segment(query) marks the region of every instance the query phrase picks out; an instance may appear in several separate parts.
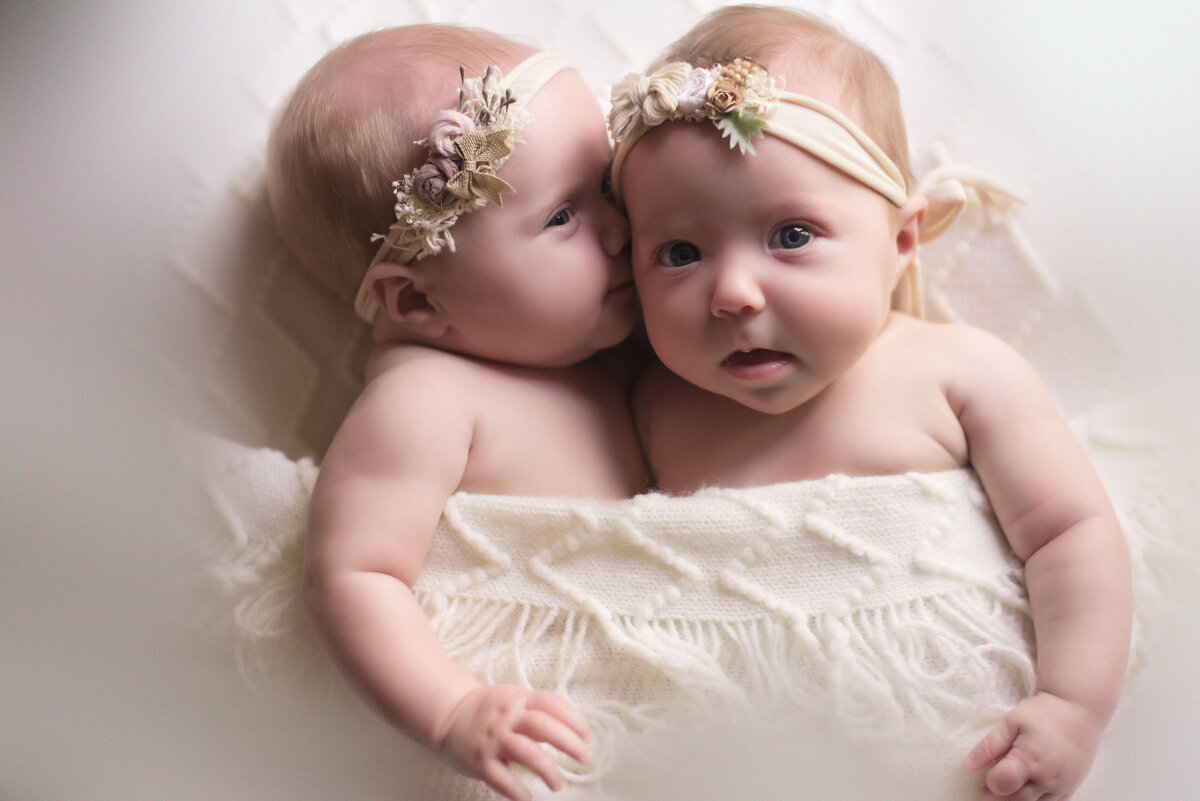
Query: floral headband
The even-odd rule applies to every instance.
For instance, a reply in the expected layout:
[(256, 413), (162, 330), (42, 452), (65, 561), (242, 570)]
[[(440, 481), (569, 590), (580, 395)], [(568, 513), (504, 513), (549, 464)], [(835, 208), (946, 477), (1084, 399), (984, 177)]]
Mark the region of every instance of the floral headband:
[(739, 58), (707, 68), (695, 68), (684, 62), (668, 63), (649, 75), (630, 74), (613, 89), (609, 126), (617, 146), (612, 173), (615, 189), (622, 164), (633, 144), (652, 128), (669, 121), (712, 121), (726, 138), (743, 153), (754, 154), (753, 139), (768, 133), (787, 141), (849, 174), (884, 196), (895, 205), (902, 205), (908, 196), (903, 175), (881, 149), (860, 128), (838, 110), (816, 99), (783, 91), (764, 68), (747, 59)]
[[(633, 145), (651, 129), (669, 121), (710, 122), (744, 154), (754, 154), (753, 139), (770, 133), (834, 167), (887, 198), (897, 208), (905, 203), (909, 195), (904, 175), (876, 143), (850, 119), (832, 106), (807, 96), (783, 91), (763, 67), (743, 57), (707, 68), (696, 68), (685, 62), (668, 63), (649, 75), (631, 73), (613, 88), (609, 125), (616, 146), (611, 179), (614, 194), (620, 199), (620, 172)], [(967, 187), (982, 204), (1003, 212), (1017, 200), (1017, 195), (989, 177), (959, 165), (945, 165), (934, 170), (919, 183), (915, 192), (928, 198), (929, 206), (920, 226), (921, 242), (938, 237), (957, 217), (968, 201)], [(906, 310), (920, 315), (919, 276), (915, 261), (908, 275)]]
[[(462, 83), (456, 108), (438, 113), (427, 137), (415, 143), (429, 149), (427, 160), (402, 179), (393, 183), (396, 221), (385, 234), (375, 234), (371, 240), (382, 242), (368, 270), (384, 260), (405, 264), (456, 246), (450, 230), (462, 215), (490, 203), (503, 206), (502, 193), (515, 190), (497, 174), (531, 120), (524, 106), (550, 78), (569, 65), (555, 54), (540, 52), (519, 63), (506, 77), (497, 66), (488, 66), (482, 76), (468, 79), (460, 67)], [(355, 300), (355, 310), (364, 321), (373, 322), (379, 311), (379, 304), (365, 275)]]

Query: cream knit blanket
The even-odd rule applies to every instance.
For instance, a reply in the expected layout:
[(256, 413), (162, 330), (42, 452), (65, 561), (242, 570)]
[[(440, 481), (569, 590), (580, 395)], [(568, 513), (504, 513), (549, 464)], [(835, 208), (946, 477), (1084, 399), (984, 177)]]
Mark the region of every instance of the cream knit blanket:
[[(912, 782), (912, 799), (956, 798), (975, 785), (958, 763), (975, 739), (1034, 687), (1034, 647), (1021, 566), (1009, 550), (973, 470), (852, 478), (844, 476), (748, 489), (709, 489), (684, 498), (650, 493), (623, 502), (456, 494), (449, 500), (415, 590), (449, 655), (488, 683), (513, 683), (558, 691), (587, 714), (595, 735), (596, 765), (573, 775), (581, 798), (608, 798), (603, 787), (630, 780), (618, 798), (641, 798), (656, 786), (642, 772), (633, 780), (620, 769), (646, 752), (645, 738), (743, 723), (743, 736), (779, 725), (781, 742), (821, 733), (807, 753), (837, 738), (854, 744), (833, 752), (862, 754), (860, 779)], [(205, 482), (222, 522), (216, 572), (234, 607), (241, 668), (254, 682), (278, 688), (330, 668), (298, 602), (305, 513), (317, 470), (310, 460), (293, 461), (277, 452), (209, 439), (203, 448)], [(1148, 566), (1147, 552), (1169, 558), (1152, 532), (1163, 529), (1162, 498), (1145, 490), (1162, 487), (1163, 450), (1138, 455), (1101, 430), (1086, 432), (1085, 442), (1114, 495), (1132, 551), (1142, 619), (1161, 581)], [(488, 798), (481, 785), (432, 774), (424, 798)], [(830, 763), (823, 759), (804, 765), (805, 776)], [(841, 765), (838, 783), (855, 773)], [(773, 765), (767, 775), (792, 775)]]
[[(686, 721), (690, 710), (728, 704), (760, 709), (790, 704), (833, 715), (851, 729), (886, 737), (912, 731), (955, 740), (1001, 714), (1033, 687), (1031, 635), (1019, 564), (1008, 550), (972, 470), (928, 474), (826, 479), (742, 490), (707, 490), (687, 498), (653, 494), (616, 502), (455, 494), (448, 503), (416, 590), (449, 654), (484, 680), (556, 689), (583, 709), (600, 732), (633, 731)], [(309, 461), (293, 462), (276, 452), (220, 443), (220, 468), (207, 483), (231, 533), (218, 573), (238, 599), (235, 613), (245, 670), (270, 682), (323, 659), (297, 601), (304, 516), (316, 469)]]

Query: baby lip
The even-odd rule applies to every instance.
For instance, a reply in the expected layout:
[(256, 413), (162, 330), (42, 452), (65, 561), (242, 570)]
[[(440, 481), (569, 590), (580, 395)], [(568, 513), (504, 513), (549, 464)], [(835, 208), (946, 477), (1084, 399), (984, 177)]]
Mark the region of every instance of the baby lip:
[(732, 367), (751, 367), (780, 362), (790, 361), (791, 355), (784, 352), (759, 348), (735, 351), (727, 356), (722, 364)]

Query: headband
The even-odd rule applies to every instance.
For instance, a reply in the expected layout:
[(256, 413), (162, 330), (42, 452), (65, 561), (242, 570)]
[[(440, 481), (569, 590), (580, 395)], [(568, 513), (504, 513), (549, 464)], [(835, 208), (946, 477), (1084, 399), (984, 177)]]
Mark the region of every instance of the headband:
[(462, 84), (456, 108), (443, 110), (436, 117), (426, 138), (415, 142), (430, 151), (425, 161), (403, 179), (393, 183), (396, 221), (385, 234), (372, 235), (372, 241), (382, 241), (355, 296), (355, 312), (368, 323), (373, 322), (380, 308), (368, 280), (370, 269), (384, 260), (406, 264), (448, 248), (453, 253), (455, 244), (450, 230), (460, 216), (490, 203), (503, 207), (501, 193), (515, 190), (496, 174), (531, 121), (525, 106), (549, 79), (570, 65), (552, 53), (540, 52), (522, 61), (505, 76), (498, 67), (488, 66), (480, 77), (467, 79), (461, 67)]
[[(909, 196), (904, 175), (881, 149), (861, 128), (834, 107), (808, 96), (782, 91), (764, 68), (747, 59), (739, 58), (704, 69), (682, 62), (669, 63), (647, 76), (631, 73), (613, 88), (609, 125), (616, 146), (611, 181), (615, 196), (620, 197), (620, 171), (633, 145), (651, 129), (668, 121), (711, 121), (726, 138), (743, 153), (754, 153), (753, 139), (770, 133), (839, 170), (880, 194), (898, 208)], [(917, 193), (926, 196), (930, 204), (920, 226), (920, 242), (938, 237), (958, 216), (968, 201), (967, 188), (972, 189), (980, 202), (1004, 211), (1016, 201), (1018, 196), (985, 175), (956, 165), (946, 165), (931, 172), (918, 184)], [(913, 313), (920, 314), (916, 263), (909, 272), (908, 305)]]

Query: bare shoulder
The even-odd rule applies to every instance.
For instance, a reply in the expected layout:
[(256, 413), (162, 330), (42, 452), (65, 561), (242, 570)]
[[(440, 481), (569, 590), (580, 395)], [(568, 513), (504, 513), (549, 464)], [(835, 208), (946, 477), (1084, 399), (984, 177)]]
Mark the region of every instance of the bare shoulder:
[(367, 387), (379, 386), (394, 390), (402, 384), (436, 388), (462, 386), (464, 382), (478, 381), (488, 371), (478, 361), (446, 351), (419, 345), (403, 344), (379, 349), (369, 358), (366, 371)]
[(417, 454), (427, 459), (440, 449), (465, 451), (469, 447), (475, 412), (474, 407), (480, 395), (472, 384), (480, 380), (480, 369), (467, 359), (433, 349), (417, 346), (397, 346), (372, 356), (366, 384), (339, 428), (326, 459), (361, 463), (370, 462), (381, 468), (397, 460), (407, 461)]
[(901, 315), (894, 315), (889, 331), (901, 346), (929, 354), (942, 355), (954, 359), (972, 355), (984, 356), (1002, 352), (1008, 352), (1017, 355), (1014, 349), (998, 337), (982, 329), (959, 323), (924, 321)]
[(936, 370), (948, 400), (958, 413), (968, 406), (988, 402), (1004, 404), (1018, 397), (1041, 394), (1043, 389), (1040, 379), (1031, 365), (1015, 348), (996, 335), (979, 328), (955, 323), (938, 323), (910, 320), (898, 331), (899, 344), (915, 363), (928, 365)]
[(948, 338), (948, 346), (953, 358), (952, 381), (948, 388), (948, 395), (955, 404), (962, 407), (961, 417), (972, 409), (996, 415), (1017, 416), (1022, 412), (1040, 415), (1052, 412), (1052, 404), (1042, 380), (1028, 360), (1010, 344), (988, 332), (968, 326), (953, 326), (954, 330)]

